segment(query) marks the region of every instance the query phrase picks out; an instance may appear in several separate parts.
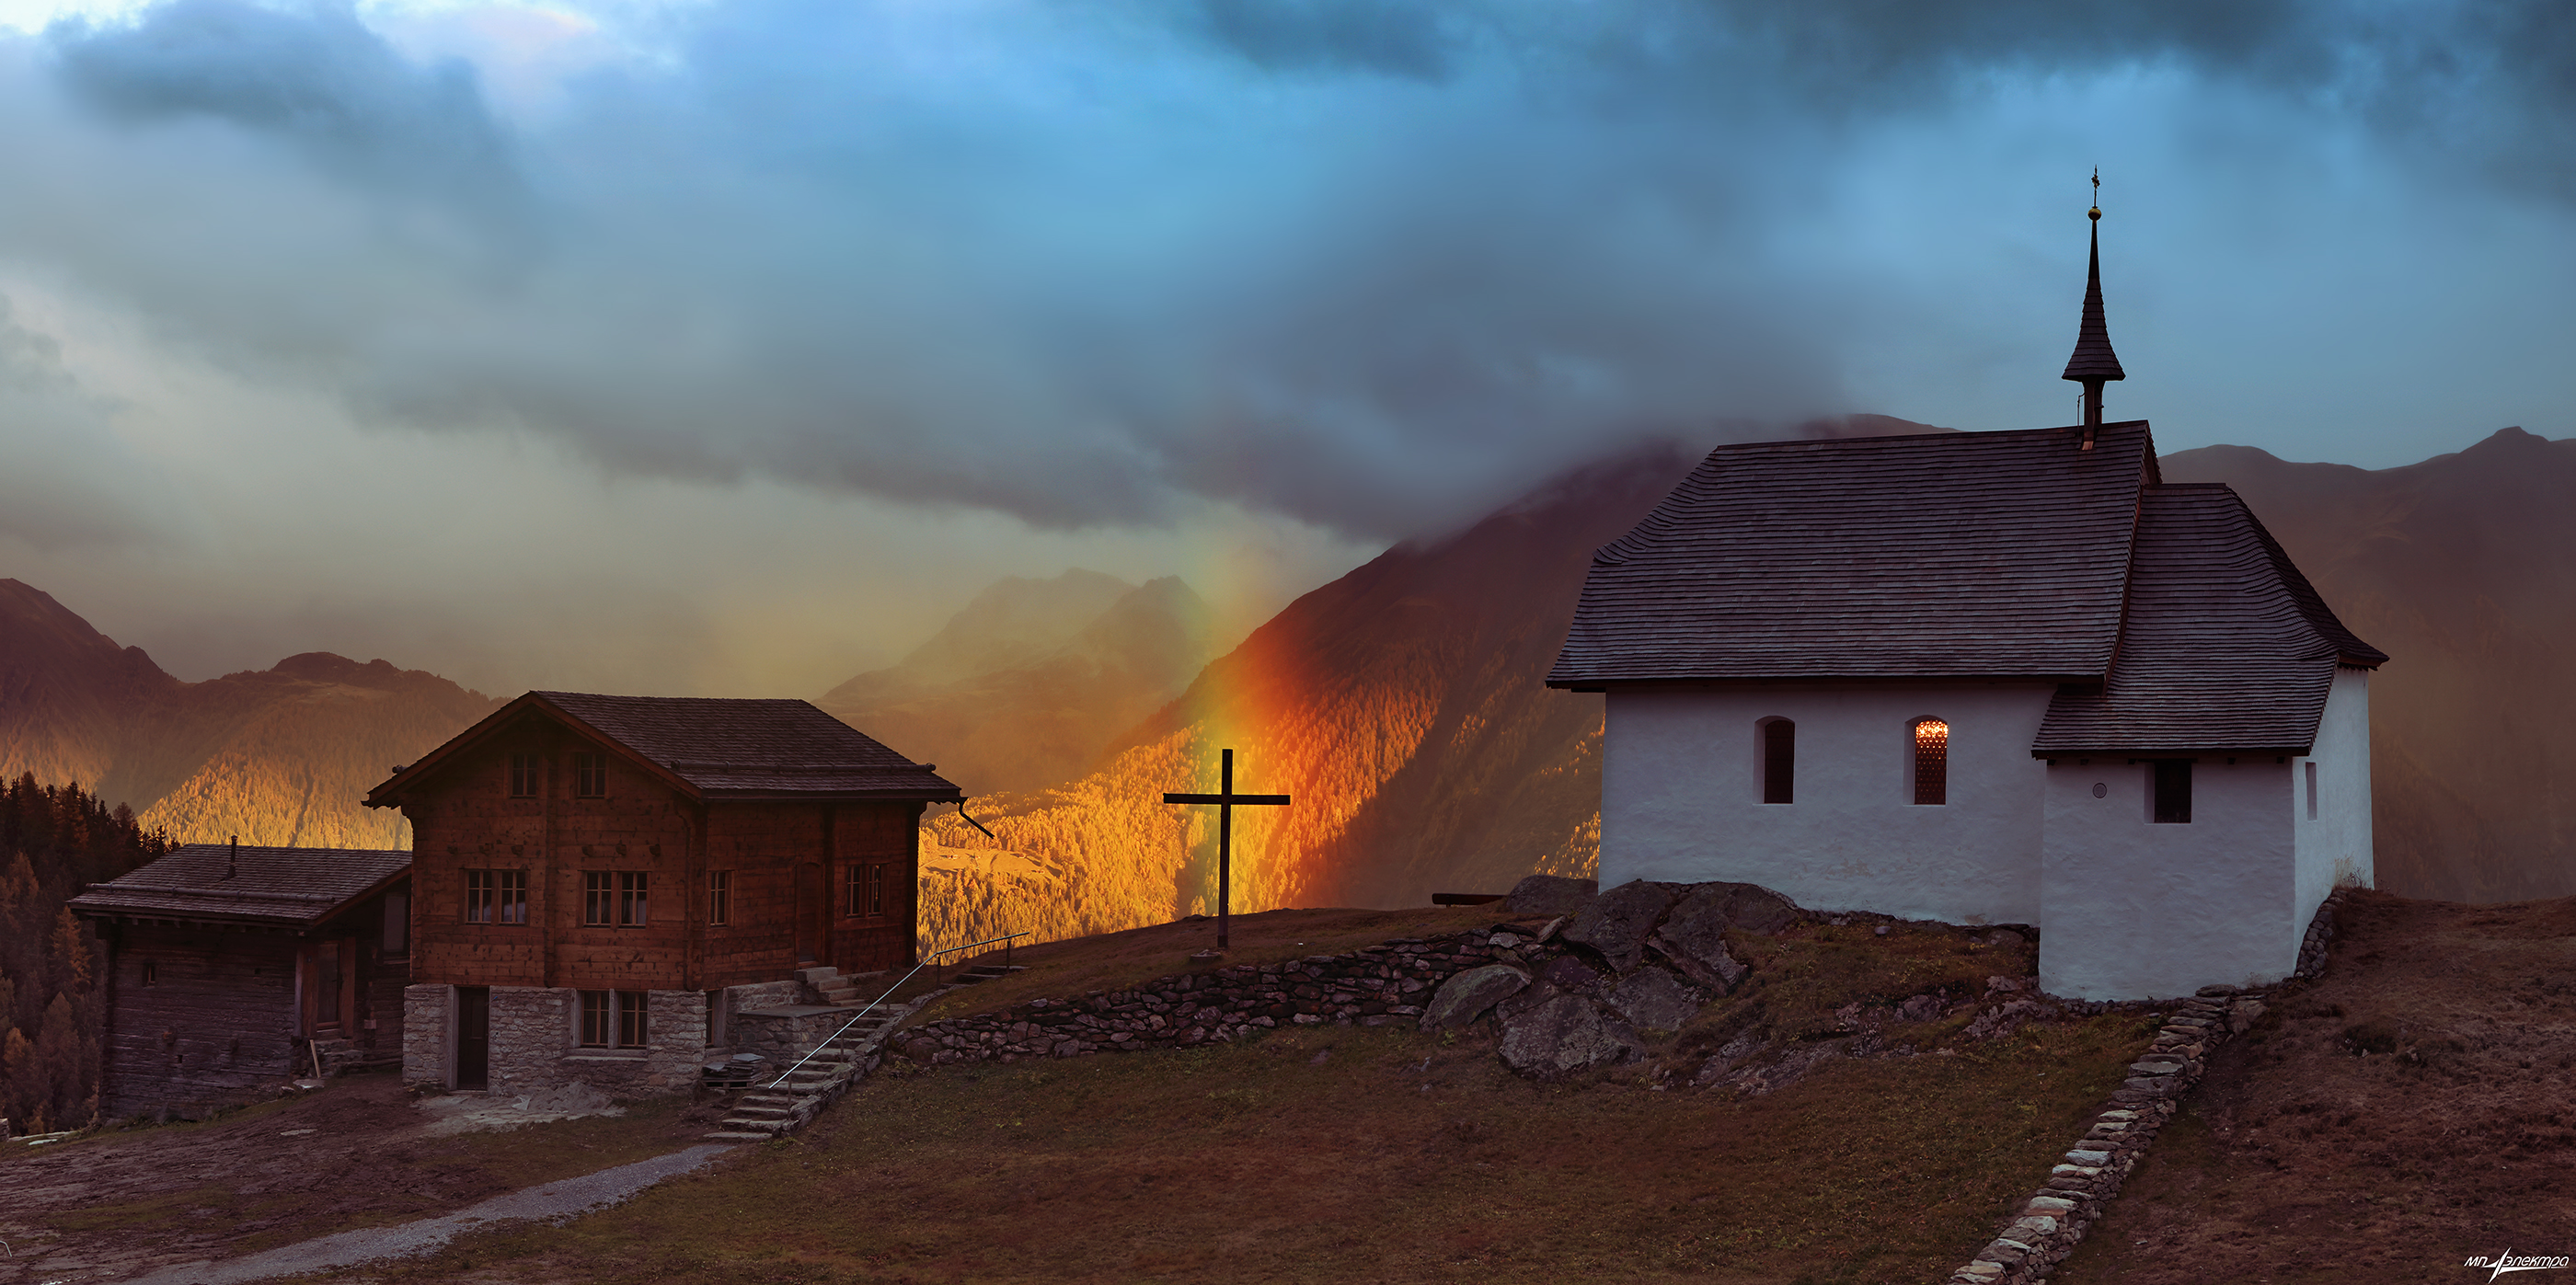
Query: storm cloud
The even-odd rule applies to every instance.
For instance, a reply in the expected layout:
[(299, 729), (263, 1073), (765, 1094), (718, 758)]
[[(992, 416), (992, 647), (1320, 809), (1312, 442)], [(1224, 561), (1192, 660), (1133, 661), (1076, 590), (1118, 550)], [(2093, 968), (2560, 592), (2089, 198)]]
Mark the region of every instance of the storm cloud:
[[(1871, 181), (1852, 166), (1891, 132), (1983, 121), (1961, 152), (2008, 153), (1989, 127), (2001, 101), (2085, 84), (2148, 85), (2227, 167), (2310, 129), (2362, 140), (2407, 184), (2483, 186), (2555, 203), (2576, 189), (2576, 40), (2554, 6), (1860, 1), (1793, 5), (1476, 3), (740, 3), (654, 10), (628, 33), (642, 52), (562, 77), (541, 109), (505, 111), (472, 64), (407, 56), (351, 9), (172, 0), (120, 21), (66, 22), (0, 50), (1, 167), (22, 178), (0, 212), (0, 252), (131, 310), (165, 341), (243, 375), (321, 391), (379, 426), (524, 432), (560, 442), (615, 472), (687, 480), (777, 479), (903, 505), (991, 510), (1042, 529), (1155, 526), (1212, 499), (1366, 538), (1396, 538), (1494, 502), (1556, 469), (1646, 436), (1697, 438), (1856, 406), (1868, 355), (1903, 327), (1965, 336), (1911, 361), (1969, 367), (2030, 334), (2071, 332), (2083, 170), (2052, 178), (2054, 261), (2020, 267), (2054, 293), (1965, 308), (1936, 263), (1912, 283), (1870, 276), (1871, 254), (1826, 236)], [(2061, 354), (2017, 354), (2042, 397)], [(2241, 135), (2210, 124), (2226, 112), (2263, 115)]]

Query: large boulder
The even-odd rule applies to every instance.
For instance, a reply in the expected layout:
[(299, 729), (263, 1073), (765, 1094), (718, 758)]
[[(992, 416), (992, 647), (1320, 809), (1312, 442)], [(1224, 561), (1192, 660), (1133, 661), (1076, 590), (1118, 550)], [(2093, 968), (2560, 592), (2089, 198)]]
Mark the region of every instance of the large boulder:
[(1701, 994), (1662, 968), (1644, 967), (1622, 979), (1608, 996), (1608, 1004), (1636, 1027), (1652, 1030), (1675, 1031), (1699, 1012), (1702, 1002)]
[(1526, 917), (1573, 916), (1592, 901), (1597, 892), (1597, 883), (1593, 880), (1534, 874), (1525, 877), (1514, 886), (1505, 903), (1508, 913)]
[(1553, 1080), (1593, 1067), (1626, 1063), (1644, 1056), (1644, 1045), (1629, 1024), (1600, 1010), (1589, 998), (1575, 994), (1561, 994), (1506, 1020), (1499, 1056), (1518, 1074), (1541, 1080)]
[(1769, 936), (1786, 928), (1798, 920), (1799, 910), (1793, 901), (1774, 891), (1751, 883), (1719, 883), (1701, 886), (1725, 889), (1723, 904), (1726, 916), (1733, 925), (1756, 935)]
[(1729, 909), (1737, 899), (1734, 891), (1751, 885), (1712, 883), (1693, 886), (1677, 903), (1649, 938), (1647, 944), (1689, 978), (1722, 994), (1730, 993), (1750, 970), (1729, 952), (1724, 932), (1734, 923)]
[(1579, 912), (1561, 934), (1566, 940), (1586, 945), (1601, 955), (1616, 971), (1625, 974), (1642, 962), (1646, 942), (1656, 926), (1685, 889), (1683, 885), (1633, 880), (1600, 894)]
[(1463, 1026), (1475, 1020), (1498, 1003), (1520, 992), (1530, 985), (1530, 975), (1521, 969), (1507, 964), (1494, 964), (1462, 971), (1452, 976), (1440, 986), (1424, 1009), (1418, 1025), (1424, 1030), (1438, 1030)]

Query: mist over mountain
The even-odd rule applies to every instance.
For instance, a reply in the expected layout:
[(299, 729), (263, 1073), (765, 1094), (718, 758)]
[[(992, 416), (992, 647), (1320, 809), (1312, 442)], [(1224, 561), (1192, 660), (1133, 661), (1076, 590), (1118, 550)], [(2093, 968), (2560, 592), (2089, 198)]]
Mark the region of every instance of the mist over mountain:
[(2376, 472), (2333, 464), (2284, 462), (2258, 449), (2223, 445), (2166, 455), (2163, 474), (2171, 481), (2224, 482), (2236, 488), (2350, 628), (2392, 657), (2371, 679), (2373, 794), (2378, 886), (2411, 897), (2500, 902), (2576, 893), (2576, 754), (2564, 735), (2576, 722), (2576, 681), (2564, 658), (2576, 622), (2576, 440), (2551, 441), (2508, 427), (2466, 450)]
[(831, 690), (817, 704), (916, 761), (930, 762), (971, 795), (1052, 786), (1090, 771), (1113, 740), (1181, 693), (1210, 657), (1210, 611), (1181, 580), (1167, 576), (1140, 586), (1077, 567), (1049, 581), (1007, 577), (979, 593), (936, 634), (893, 667), (859, 675)]
[(317, 652), (289, 657), (271, 668), (187, 684), (165, 673), (139, 648), (122, 648), (44, 592), (10, 578), (0, 581), (0, 775), (33, 774), (41, 783), (77, 783), (101, 800), (131, 806), (147, 830), (163, 829), (183, 841), (366, 847), (407, 846), (409, 836), (399, 816), (364, 809), (359, 801), (389, 766), (415, 757), (496, 708), (498, 702), (432, 674)]

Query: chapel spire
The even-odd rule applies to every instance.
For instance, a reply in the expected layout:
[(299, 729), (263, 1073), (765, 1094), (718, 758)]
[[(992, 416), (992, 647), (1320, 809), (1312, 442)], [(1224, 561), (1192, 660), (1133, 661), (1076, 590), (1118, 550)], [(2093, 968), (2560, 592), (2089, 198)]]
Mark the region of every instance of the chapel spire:
[(2125, 375), (2107, 336), (2100, 281), (2098, 224), (2102, 214), (2098, 204), (2099, 177), (2097, 168), (2092, 179), (2096, 203), (2087, 214), (2093, 225), (2087, 285), (2077, 343), (2062, 378), (2082, 383), (2084, 390), (2083, 447), (2089, 450), (2102, 421), (2102, 387), (2106, 381), (2125, 380)]

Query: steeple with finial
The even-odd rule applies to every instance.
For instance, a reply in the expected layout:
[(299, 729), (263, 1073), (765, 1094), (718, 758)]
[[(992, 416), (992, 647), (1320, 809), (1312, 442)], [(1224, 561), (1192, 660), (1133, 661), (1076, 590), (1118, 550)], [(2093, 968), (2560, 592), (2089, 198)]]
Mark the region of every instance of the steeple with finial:
[(2097, 167), (2092, 178), (2095, 202), (2087, 214), (2093, 224), (2087, 286), (2078, 340), (2062, 378), (2082, 383), (2084, 391), (2083, 449), (2090, 449), (2102, 421), (2102, 392), (2105, 381), (2124, 380), (2125, 375), (2108, 338), (2104, 315), (2099, 267), (2099, 175)]

